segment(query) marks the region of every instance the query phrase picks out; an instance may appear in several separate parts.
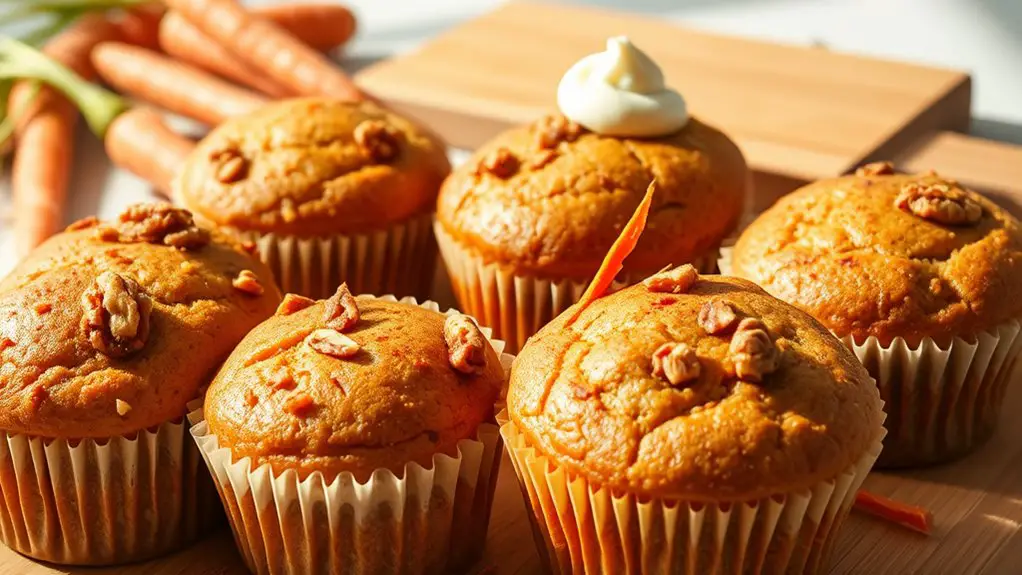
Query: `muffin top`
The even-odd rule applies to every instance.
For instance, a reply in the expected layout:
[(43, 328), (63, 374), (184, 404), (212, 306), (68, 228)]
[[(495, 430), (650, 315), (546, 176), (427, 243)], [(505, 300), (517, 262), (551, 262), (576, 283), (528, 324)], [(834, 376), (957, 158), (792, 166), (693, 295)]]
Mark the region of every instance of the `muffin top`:
[(400, 117), (368, 102), (355, 103), (308, 97), (272, 103), (248, 115), (227, 120), (204, 138), (192, 153), (174, 183), (174, 197), (203, 220), (241, 230), (302, 236), (363, 233), (433, 210), (439, 185), (450, 170), (445, 147), (437, 138)]
[(248, 330), (272, 314), (280, 298), (269, 270), (236, 245), (194, 226), (190, 213), (164, 204), (143, 204), (129, 208), (117, 220), (103, 224), (93, 218), (76, 223), (32, 252), (0, 285), (0, 430), (50, 438), (109, 437), (133, 433), (184, 416), (187, 405), (213, 377), (214, 371)]
[(437, 218), (444, 231), (488, 262), (495, 262), (532, 275), (585, 279), (592, 276), (654, 179), (658, 186), (644, 235), (626, 264), (625, 271), (647, 273), (661, 268), (665, 264), (689, 261), (716, 247), (736, 225), (743, 210), (747, 173), (743, 157), (733, 142), (717, 130), (692, 118), (678, 131), (660, 138), (637, 138), (605, 136), (587, 130), (561, 116), (549, 116), (529, 126), (512, 129), (489, 142), (446, 180), (440, 194)]
[(899, 335), (913, 344), (925, 336), (947, 341), (950, 335), (976, 333), (1022, 314), (1022, 299), (1015, 295), (1022, 286), (1022, 233), (1017, 219), (983, 197), (933, 173), (917, 175), (895, 174), (889, 163), (877, 163), (862, 168), (854, 175), (815, 182), (779, 200), (744, 231), (733, 251), (733, 274), (755, 281), (772, 294), (808, 311), (839, 336), (851, 335), (859, 342), (872, 335), (886, 343)]
[(251, 457), (254, 465), (270, 464), (276, 473), (293, 468), (302, 478), (318, 470), (329, 477), (347, 471), (363, 482), (375, 469), (388, 468), (398, 474), (412, 460), (429, 468), (436, 453), (454, 454), (458, 441), (475, 436), (479, 424), (494, 420), (494, 407), (504, 387), (505, 375), (497, 354), (472, 320), (461, 314), (447, 315), (411, 304), (363, 297), (353, 298), (344, 284), (331, 299), (318, 302), (288, 294), (275, 315), (252, 331), (228, 359), (208, 390), (204, 410), (210, 431), (236, 458)]
[(747, 280), (697, 275), (691, 266), (681, 266), (591, 303), (573, 324), (566, 325), (567, 311), (534, 336), (515, 360), (507, 399), (509, 415), (532, 444), (560, 465), (603, 486), (639, 495), (702, 501), (748, 500), (810, 487), (850, 469), (878, 439), (882, 424), (882, 403), (875, 385), (853, 354), (809, 315), (772, 297)]

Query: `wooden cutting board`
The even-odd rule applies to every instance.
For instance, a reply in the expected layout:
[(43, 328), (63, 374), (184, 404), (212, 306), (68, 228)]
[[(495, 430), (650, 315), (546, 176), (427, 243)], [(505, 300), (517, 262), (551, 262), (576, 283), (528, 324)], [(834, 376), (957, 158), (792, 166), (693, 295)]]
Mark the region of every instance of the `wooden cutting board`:
[(455, 146), (472, 149), (511, 124), (526, 123), (555, 108), (555, 90), (562, 73), (580, 57), (604, 49), (606, 37), (627, 34), (662, 66), (668, 83), (683, 93), (693, 114), (725, 131), (738, 142), (754, 171), (781, 179), (765, 184), (791, 187), (793, 182), (840, 174), (869, 159), (890, 156), (934, 129), (964, 131), (969, 123), (970, 78), (960, 72), (699, 32), (647, 18), (594, 9), (514, 1), (443, 34), (412, 53), (373, 65), (356, 76), (359, 84), (391, 106), (433, 128)]

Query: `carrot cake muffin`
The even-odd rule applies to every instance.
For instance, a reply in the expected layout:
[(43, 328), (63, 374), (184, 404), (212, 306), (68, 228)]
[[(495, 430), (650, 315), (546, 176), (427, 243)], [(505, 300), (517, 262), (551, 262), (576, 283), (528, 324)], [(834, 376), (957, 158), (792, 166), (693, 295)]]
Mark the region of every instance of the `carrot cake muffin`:
[(344, 283), (330, 299), (320, 302), (288, 294), (275, 315), (252, 331), (228, 359), (208, 390), (201, 418), (192, 431), (218, 483), (242, 555), (250, 569), (259, 574), (372, 573), (445, 573), (463, 568), (477, 558), (483, 548), (500, 454), (499, 435), (494, 423), (495, 406), (503, 394), (510, 357), (500, 355), (501, 342), (491, 342), (470, 317), (457, 313), (440, 314), (436, 305), (352, 295)]
[(131, 206), (114, 221), (82, 220), (35, 249), (0, 285), (0, 425), (5, 441), (0, 442), (0, 493), (7, 504), (0, 509), (0, 538), (11, 548), (30, 557), (61, 564), (101, 565), (137, 561), (174, 550), (199, 537), (217, 518), (213, 486), (199, 467), (199, 454), (185, 432), (186, 403), (197, 398), (223, 360), (250, 329), (272, 314), (280, 299), (269, 270), (234, 244), (195, 226), (189, 212), (160, 203)]
[(436, 247), (431, 228), (438, 188), (450, 169), (445, 147), (437, 138), (402, 118), (368, 102), (355, 103), (318, 98), (278, 101), (250, 114), (225, 121), (201, 141), (175, 180), (173, 194), (177, 202), (195, 213), (196, 218), (244, 240), (254, 242), (262, 259), (272, 268), (283, 290), (315, 298), (328, 297), (342, 280), (357, 293), (369, 293), (425, 296), (433, 277)]
[(554, 573), (692, 572), (825, 573), (831, 545), (860, 485), (879, 452), (883, 418), (882, 403), (871, 379), (852, 353), (813, 318), (741, 279), (699, 275), (691, 265), (662, 271), (641, 283), (593, 301), (571, 324), (571, 310), (548, 324), (521, 351), (512, 371), (502, 432), (530, 505), (539, 544)]
[(1022, 342), (1018, 319), (1022, 313), (1022, 230), (1016, 219), (984, 197), (939, 174), (899, 174), (888, 162), (867, 165), (852, 175), (815, 182), (786, 197), (764, 213), (741, 235), (730, 257), (734, 275), (753, 280), (774, 295), (809, 312), (853, 348), (878, 383), (888, 414), (888, 431), (880, 466), (906, 466), (944, 461), (968, 452), (993, 433), (1004, 394)]
[(667, 88), (658, 65), (625, 38), (611, 38), (604, 52), (585, 57), (565, 74), (557, 93), (561, 113), (503, 133), (482, 147), (447, 179), (439, 195), (436, 231), (458, 303), (516, 350), (539, 328), (577, 300), (654, 179), (658, 190), (645, 233), (619, 280), (643, 277), (670, 264), (693, 262), (704, 272), (714, 269), (718, 246), (735, 228), (745, 208), (749, 175), (741, 152), (725, 134), (689, 115), (681, 95)]

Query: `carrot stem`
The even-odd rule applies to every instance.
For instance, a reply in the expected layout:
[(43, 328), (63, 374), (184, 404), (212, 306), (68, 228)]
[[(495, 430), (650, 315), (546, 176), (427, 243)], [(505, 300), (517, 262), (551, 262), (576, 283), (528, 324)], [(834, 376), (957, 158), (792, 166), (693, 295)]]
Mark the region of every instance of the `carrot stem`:
[(623, 262), (634, 249), (645, 227), (655, 188), (655, 181), (648, 186), (646, 193), (628, 222), (622, 230), (604, 259), (599, 269), (565, 323), (565, 327), (570, 326), (591, 303), (603, 296), (606, 291), (612, 284), (617, 275), (623, 268)]
[(858, 490), (853, 508), (875, 516), (890, 522), (926, 535), (931, 534), (932, 513), (924, 508), (910, 505), (863, 490)]

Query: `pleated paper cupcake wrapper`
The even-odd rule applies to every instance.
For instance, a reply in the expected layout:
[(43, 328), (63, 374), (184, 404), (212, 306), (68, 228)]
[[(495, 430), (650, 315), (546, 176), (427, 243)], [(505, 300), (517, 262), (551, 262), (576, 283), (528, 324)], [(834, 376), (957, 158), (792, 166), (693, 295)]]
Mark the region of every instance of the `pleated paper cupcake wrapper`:
[[(847, 336), (840, 338), (856, 355), (877, 382), (888, 416), (886, 423), (888, 432), (877, 468), (906, 467), (938, 463), (954, 459), (970, 452), (992, 434), (997, 425), (1007, 386), (1012, 379), (1022, 345), (1021, 326), (1018, 320), (1012, 320), (968, 338), (956, 337), (947, 345), (942, 345), (930, 338), (925, 338), (914, 348), (902, 338), (894, 338), (886, 347), (873, 336), (859, 343)], [(732, 249), (723, 247), (719, 263), (722, 273), (730, 273)]]
[[(494, 264), (489, 264), (463, 248), (436, 223), (434, 229), (438, 244), (450, 277), (454, 294), (464, 312), (475, 316), (481, 324), (492, 328), (495, 336), (507, 342), (509, 351), (516, 353), (524, 346), (528, 338), (580, 299), (590, 281), (553, 280), (518, 274)], [(714, 251), (691, 262), (701, 273), (712, 273), (715, 269), (718, 251)], [(617, 290), (645, 277), (627, 277), (622, 281), (615, 281), (611, 289)]]
[(137, 433), (132, 437), (120, 436), (105, 440), (83, 439), (75, 443), (61, 439), (48, 439), (5, 433), (0, 444), (0, 536), (7, 546), (24, 555), (53, 563), (75, 565), (108, 565), (132, 562), (159, 556), (183, 547), (222, 523), (223, 514), (217, 502), (217, 494), (194, 443), (188, 438), (185, 418)]
[(882, 429), (878, 429), (876, 443), (855, 464), (835, 478), (823, 482), (804, 492), (784, 493), (754, 501), (722, 504), (659, 499), (641, 500), (632, 495), (615, 495), (582, 477), (575, 477), (533, 448), (514, 423), (506, 421), (506, 412), (497, 418), (529, 508), (537, 546), (554, 574), (672, 574), (701, 575), (712, 573), (812, 574), (825, 572), (834, 540), (854, 501), (854, 497), (881, 450)]
[[(228, 514), (238, 548), (248, 568), (258, 574), (311, 575), (329, 573), (373, 574), (449, 573), (465, 567), (477, 560), (483, 550), (502, 449), (498, 426), (482, 424), (475, 439), (460, 441), (456, 455), (436, 454), (429, 469), (410, 462), (399, 475), (385, 469), (376, 469), (365, 483), (359, 483), (350, 472), (330, 478), (317, 471), (302, 480), (292, 469), (275, 476), (268, 464), (254, 468), (250, 457), (235, 458), (228, 448), (220, 447), (217, 436), (210, 433), (200, 408), (188, 415), (193, 424), (191, 432), (212, 474)], [(489, 339), (507, 374), (513, 357), (503, 352), (503, 341)], [(422, 306), (439, 312), (437, 304), (426, 301)], [(418, 306), (412, 297), (400, 301)]]
[(221, 228), (240, 239), (255, 242), (259, 256), (272, 270), (283, 292), (300, 294), (314, 299), (323, 299), (333, 294), (341, 282), (346, 282), (353, 293), (391, 293), (402, 296), (428, 297), (434, 275), (437, 249), (432, 230), (433, 214), (425, 214), (376, 232), (359, 235), (337, 235), (320, 238), (302, 238), (288, 235), (264, 234)]

